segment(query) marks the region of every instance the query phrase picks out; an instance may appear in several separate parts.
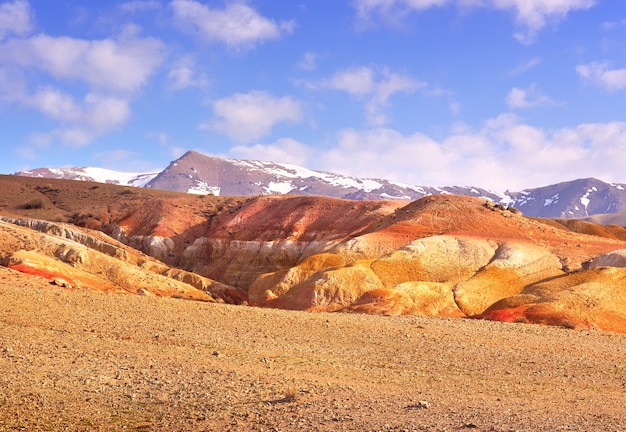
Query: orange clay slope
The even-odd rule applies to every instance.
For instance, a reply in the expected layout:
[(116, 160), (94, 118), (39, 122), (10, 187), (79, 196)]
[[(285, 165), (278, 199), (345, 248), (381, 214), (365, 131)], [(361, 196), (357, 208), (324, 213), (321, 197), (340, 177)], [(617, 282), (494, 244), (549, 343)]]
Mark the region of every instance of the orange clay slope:
[[(0, 212), (16, 217), (55, 218), (100, 230), (107, 242), (121, 245), (114, 265), (91, 265), (101, 258), (74, 261), (57, 246), (43, 248), (45, 255), (64, 262), (68, 270), (49, 272), (48, 278), (67, 276), (69, 286), (97, 287), (101, 279), (103, 289), (121, 289), (128, 292), (144, 292), (188, 298), (203, 297), (170, 287), (171, 280), (180, 282), (213, 299), (259, 306), (314, 311), (338, 311), (394, 315), (401, 314), (481, 318), (580, 327), (591, 327), (626, 332), (623, 260), (608, 259), (626, 248), (626, 229), (583, 223), (567, 223), (529, 218), (481, 199), (449, 195), (430, 196), (411, 203), (392, 201), (356, 201), (304, 196), (267, 196), (247, 198), (199, 196), (76, 182), (37, 183), (37, 179), (24, 179), (17, 200), (42, 199), (41, 209), (18, 204), (5, 192), (0, 194)], [(27, 263), (36, 261), (23, 254), (40, 248), (35, 240), (2, 251), (2, 264), (27, 271)], [(128, 275), (147, 271), (164, 279), (155, 280)], [(96, 280), (84, 281), (68, 269), (84, 271)], [(6, 231), (6, 238), (19, 238), (24, 234)], [(19, 181), (0, 177), (0, 181)]]

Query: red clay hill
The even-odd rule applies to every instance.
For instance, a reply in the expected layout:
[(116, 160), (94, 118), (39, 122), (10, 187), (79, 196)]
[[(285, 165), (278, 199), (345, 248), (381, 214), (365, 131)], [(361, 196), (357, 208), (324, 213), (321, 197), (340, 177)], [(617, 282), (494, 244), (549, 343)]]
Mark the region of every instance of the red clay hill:
[(477, 198), (448, 195), (429, 196), (413, 202), (387, 201), (356, 201), (306, 196), (212, 197), (71, 181), (0, 176), (0, 265), (48, 279), (71, 289), (93, 289), (300, 310), (397, 315), (402, 314), (477, 318), (572, 327), (590, 327), (626, 333), (626, 230), (620, 227), (527, 218), (520, 213)]

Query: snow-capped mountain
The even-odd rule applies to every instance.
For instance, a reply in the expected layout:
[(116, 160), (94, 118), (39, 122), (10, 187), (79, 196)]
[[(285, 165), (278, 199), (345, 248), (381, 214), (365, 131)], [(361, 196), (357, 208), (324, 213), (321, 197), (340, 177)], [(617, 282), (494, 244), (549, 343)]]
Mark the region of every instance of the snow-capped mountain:
[(91, 181), (102, 183), (139, 187), (143, 187), (150, 181), (160, 173), (158, 172), (143, 173), (123, 172), (94, 167), (73, 167), (71, 168), (39, 168), (27, 171), (22, 171), (14, 173), (14, 175), (21, 176), (48, 178), (53, 178), (70, 180)]
[(170, 190), (193, 193), (236, 196), (282, 194), (318, 195), (351, 199), (388, 199), (411, 200), (434, 194), (449, 193), (464, 195), (484, 196), (497, 201), (506, 200), (506, 196), (482, 189), (470, 188), (417, 186), (381, 179), (360, 178), (313, 170), (289, 164), (259, 161), (228, 159), (207, 156), (197, 152), (190, 151), (174, 162), (145, 185), (150, 188)]
[(564, 218), (583, 218), (591, 215), (613, 213), (626, 211), (626, 184), (607, 183), (594, 178), (587, 178), (570, 181), (533, 189), (527, 189), (520, 192), (507, 192), (506, 194), (512, 198), (512, 205), (521, 210), (524, 214), (539, 217)]
[(451, 194), (482, 197), (503, 205), (515, 207), (527, 216), (557, 218), (582, 218), (597, 214), (613, 213), (626, 211), (626, 185), (608, 183), (595, 179), (580, 179), (548, 186), (514, 192), (500, 192), (465, 186), (452, 186), (440, 187), (411, 185), (383, 179), (360, 178), (309, 169), (289, 164), (259, 161), (216, 158), (190, 150), (161, 172), (145, 173), (125, 173), (97, 168), (43, 168), (15, 173), (15, 175), (90, 181), (191, 193), (236, 196), (284, 194), (318, 195), (351, 199), (384, 199), (415, 200), (427, 195), (442, 194)]

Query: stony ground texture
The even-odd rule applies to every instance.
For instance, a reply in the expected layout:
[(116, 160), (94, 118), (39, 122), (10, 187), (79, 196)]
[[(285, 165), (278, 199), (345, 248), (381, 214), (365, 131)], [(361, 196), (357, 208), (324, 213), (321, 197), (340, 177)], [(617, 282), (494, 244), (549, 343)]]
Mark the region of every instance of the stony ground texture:
[(626, 334), (522, 324), (509, 324), (476, 320), (294, 312), (142, 296), (62, 290), (0, 267), (0, 431), (87, 431), (110, 430), (167, 431), (626, 431)]

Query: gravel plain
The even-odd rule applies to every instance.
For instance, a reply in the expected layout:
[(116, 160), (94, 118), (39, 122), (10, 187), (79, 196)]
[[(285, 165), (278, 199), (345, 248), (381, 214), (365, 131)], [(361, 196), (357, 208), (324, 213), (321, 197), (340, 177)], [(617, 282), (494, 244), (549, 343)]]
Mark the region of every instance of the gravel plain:
[(598, 331), (461, 319), (450, 319), (407, 316), (393, 317), (340, 313), (307, 313), (142, 296), (65, 290), (0, 267), (0, 430), (55, 431), (451, 431), (626, 431), (626, 335)]

